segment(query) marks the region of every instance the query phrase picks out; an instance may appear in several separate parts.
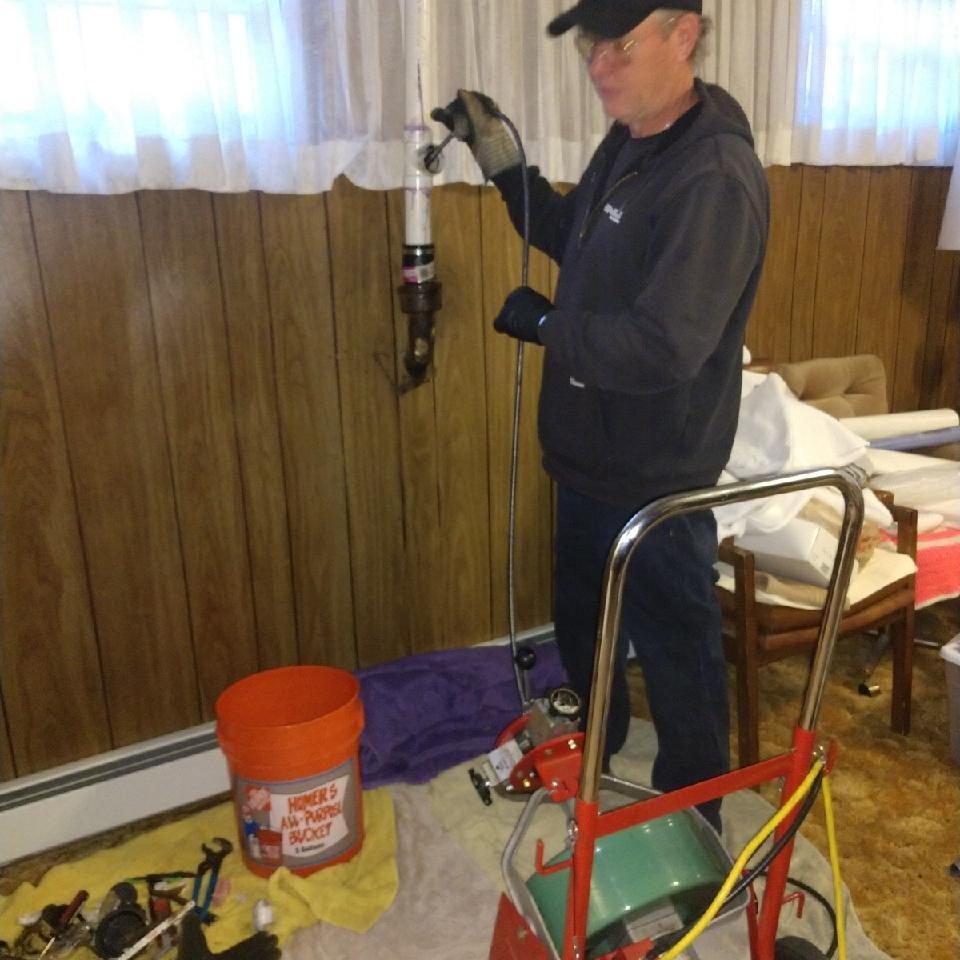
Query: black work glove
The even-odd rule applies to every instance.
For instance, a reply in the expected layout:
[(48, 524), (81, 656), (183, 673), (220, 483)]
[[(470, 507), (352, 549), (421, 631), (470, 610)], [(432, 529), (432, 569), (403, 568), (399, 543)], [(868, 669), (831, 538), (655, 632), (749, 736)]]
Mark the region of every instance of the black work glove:
[(489, 97), (482, 93), (460, 89), (456, 98), (445, 107), (436, 107), (431, 114), (432, 119), (445, 125), (456, 138), (464, 142), (471, 150), (485, 178), (489, 179), (501, 172), (520, 164), (520, 151), (511, 134), (496, 103)]
[(550, 300), (529, 286), (519, 286), (507, 296), (501, 309), (494, 321), (494, 327), (498, 332), (507, 334), (519, 340), (534, 343), (541, 343), (539, 336), (539, 321), (555, 307)]
[(192, 911), (185, 916), (181, 922), (177, 960), (280, 960), (281, 952), (276, 935), (264, 931), (258, 932), (220, 952), (214, 952), (209, 949), (202, 926), (202, 920)]

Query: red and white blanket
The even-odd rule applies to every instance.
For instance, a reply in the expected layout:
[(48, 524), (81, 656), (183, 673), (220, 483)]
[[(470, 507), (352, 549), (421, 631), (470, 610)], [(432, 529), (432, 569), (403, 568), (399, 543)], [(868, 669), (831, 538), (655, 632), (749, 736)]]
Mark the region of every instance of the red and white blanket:
[[(916, 609), (921, 608), (948, 598), (960, 596), (960, 526), (941, 526), (933, 530), (918, 535), (916, 589)], [(883, 538), (895, 544), (895, 538), (884, 532)]]

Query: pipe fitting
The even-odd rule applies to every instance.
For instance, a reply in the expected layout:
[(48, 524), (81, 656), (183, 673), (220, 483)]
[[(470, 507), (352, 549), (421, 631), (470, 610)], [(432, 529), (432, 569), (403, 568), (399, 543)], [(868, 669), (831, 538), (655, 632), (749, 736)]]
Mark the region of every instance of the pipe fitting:
[(408, 316), (408, 342), (404, 360), (405, 369), (412, 380), (416, 383), (421, 383), (425, 379), (433, 358), (434, 336), (434, 314), (442, 307), (442, 285), (433, 279), (422, 283), (405, 283), (398, 287), (401, 310)]

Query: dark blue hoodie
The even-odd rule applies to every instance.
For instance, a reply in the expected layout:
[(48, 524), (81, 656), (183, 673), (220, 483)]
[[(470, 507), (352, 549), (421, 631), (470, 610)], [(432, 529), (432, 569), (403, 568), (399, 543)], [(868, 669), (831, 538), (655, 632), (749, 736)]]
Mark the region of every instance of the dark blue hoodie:
[[(638, 507), (663, 494), (715, 483), (729, 456), (738, 418), (743, 335), (764, 258), (769, 219), (769, 195), (764, 171), (754, 151), (749, 125), (738, 103), (720, 87), (695, 82), (701, 102), (655, 139), (636, 163), (607, 185), (617, 155), (630, 133), (616, 122), (594, 155), (579, 185), (565, 196), (555, 191), (533, 166), (529, 171), (532, 243), (561, 264), (554, 304), (539, 332), (546, 351), (539, 410), (539, 431), (545, 469), (556, 481), (608, 503)], [(495, 177), (515, 225), (522, 224), (522, 175), (518, 166)]]

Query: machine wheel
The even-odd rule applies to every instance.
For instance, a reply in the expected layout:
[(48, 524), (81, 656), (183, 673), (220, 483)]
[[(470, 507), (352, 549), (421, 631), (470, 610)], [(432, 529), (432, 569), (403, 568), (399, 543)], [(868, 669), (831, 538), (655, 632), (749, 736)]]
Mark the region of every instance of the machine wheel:
[(775, 944), (774, 955), (775, 960), (828, 960), (827, 956), (813, 944), (801, 937), (789, 936), (778, 939)]

